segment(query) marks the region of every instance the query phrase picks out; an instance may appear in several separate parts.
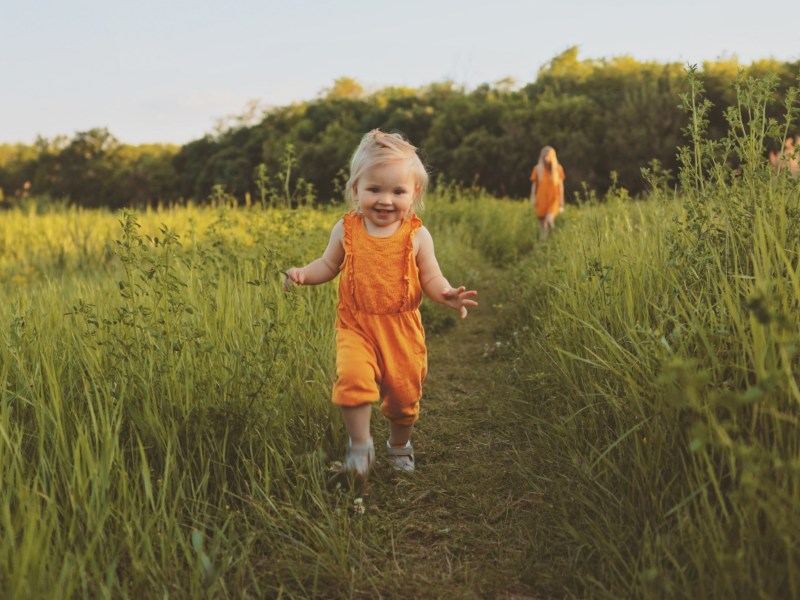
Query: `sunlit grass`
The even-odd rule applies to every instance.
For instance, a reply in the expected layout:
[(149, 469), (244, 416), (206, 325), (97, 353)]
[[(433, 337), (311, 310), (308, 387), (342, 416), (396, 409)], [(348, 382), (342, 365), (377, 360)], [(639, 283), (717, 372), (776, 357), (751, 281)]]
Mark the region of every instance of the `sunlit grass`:
[[(366, 533), (348, 495), (331, 494), (326, 487), (330, 462), (341, 458), (346, 440), (331, 402), (336, 284), (282, 292), (281, 271), (319, 255), (341, 210), (274, 210), (188, 207), (138, 213), (69, 210), (40, 215), (11, 210), (4, 215), (2, 252), (6, 300), (0, 308), (0, 470), (4, 484), (0, 489), (0, 587), (13, 597), (43, 597), (57, 585), (61, 596), (149, 597), (167, 594), (176, 597), (264, 597), (279, 594), (344, 596), (379, 585), (382, 573), (365, 555), (384, 543), (379, 531)], [(511, 220), (523, 207), (485, 199), (433, 199), (425, 218), (438, 237), (440, 261), (453, 279), (474, 284), (482, 254), (472, 234), (490, 218)], [(431, 330), (444, 330), (454, 322), (448, 312), (427, 305), (425, 318)]]

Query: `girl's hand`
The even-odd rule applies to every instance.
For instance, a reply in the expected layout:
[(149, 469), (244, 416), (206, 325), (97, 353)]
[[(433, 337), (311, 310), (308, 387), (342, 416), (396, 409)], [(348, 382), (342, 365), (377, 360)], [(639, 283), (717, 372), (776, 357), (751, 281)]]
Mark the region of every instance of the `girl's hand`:
[(442, 290), (442, 296), (445, 304), (456, 310), (459, 310), (461, 319), (467, 318), (467, 306), (478, 306), (478, 302), (469, 299), (477, 295), (477, 291), (473, 290), (467, 291), (463, 285), (457, 288), (448, 287)]
[(283, 289), (288, 292), (291, 289), (292, 285), (303, 285), (305, 280), (305, 274), (303, 269), (293, 267), (284, 272), (283, 285)]

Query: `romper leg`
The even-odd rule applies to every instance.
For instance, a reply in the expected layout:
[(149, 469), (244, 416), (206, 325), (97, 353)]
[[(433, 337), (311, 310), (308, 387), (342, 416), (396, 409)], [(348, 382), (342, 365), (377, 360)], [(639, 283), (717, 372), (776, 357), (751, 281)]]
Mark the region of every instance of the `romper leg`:
[(427, 373), (427, 355), (423, 338), (420, 333), (418, 339), (404, 345), (391, 347), (388, 351), (381, 354), (384, 364), (382, 365), (383, 379), (381, 385), (381, 412), (387, 419), (396, 424), (408, 426), (412, 425), (418, 420), (419, 412), (419, 401), (422, 395), (422, 385)]
[(381, 380), (381, 374), (378, 368), (375, 351), (371, 343), (358, 333), (347, 329), (337, 329), (337, 353), (336, 357), (337, 379), (333, 387), (332, 400), (335, 405), (346, 407), (354, 407), (369, 403), (373, 403), (379, 401), (379, 387)]

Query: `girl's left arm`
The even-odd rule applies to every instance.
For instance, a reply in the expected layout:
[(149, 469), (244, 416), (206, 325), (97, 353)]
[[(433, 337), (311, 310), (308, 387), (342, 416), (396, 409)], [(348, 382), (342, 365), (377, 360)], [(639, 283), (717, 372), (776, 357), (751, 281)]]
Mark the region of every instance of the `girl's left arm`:
[(416, 233), (414, 238), (417, 243), (416, 261), (418, 266), (422, 288), (426, 295), (435, 301), (459, 311), (462, 319), (467, 318), (467, 307), (478, 306), (477, 302), (471, 299), (477, 295), (477, 290), (468, 290), (463, 286), (454, 289), (443, 275), (435, 255), (433, 240), (429, 231), (423, 225)]

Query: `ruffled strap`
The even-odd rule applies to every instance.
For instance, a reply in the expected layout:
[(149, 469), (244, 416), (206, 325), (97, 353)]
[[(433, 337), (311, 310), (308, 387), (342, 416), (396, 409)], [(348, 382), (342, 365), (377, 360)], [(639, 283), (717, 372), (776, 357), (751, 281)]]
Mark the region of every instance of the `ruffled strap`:
[(416, 214), (412, 214), (408, 220), (410, 228), (410, 234), (412, 238), (416, 230), (420, 228), (423, 224), (420, 218)]
[(354, 237), (354, 233), (362, 218), (359, 214), (354, 211), (350, 211), (343, 216), (345, 258), (340, 269), (340, 273), (347, 269), (347, 273), (341, 275), (347, 279), (352, 308), (356, 306), (356, 299), (355, 278), (352, 265), (354, 255), (353, 251)]
[(416, 232), (423, 224), (421, 220), (416, 214), (413, 214), (407, 221), (407, 226), (409, 229), (407, 240), (407, 246), (406, 267), (403, 282), (404, 289), (403, 294), (405, 309), (408, 309), (412, 304), (411, 281), (412, 274), (418, 278), (418, 270), (414, 254), (413, 241)]
[(344, 232), (344, 246), (346, 255), (351, 255), (353, 247), (353, 233), (355, 221), (360, 217), (355, 211), (350, 211), (342, 216)]

